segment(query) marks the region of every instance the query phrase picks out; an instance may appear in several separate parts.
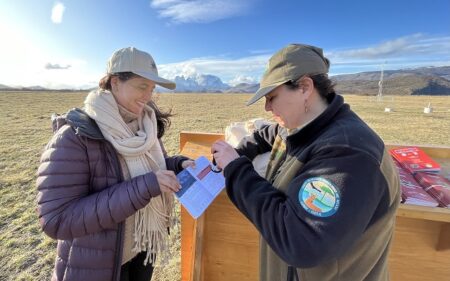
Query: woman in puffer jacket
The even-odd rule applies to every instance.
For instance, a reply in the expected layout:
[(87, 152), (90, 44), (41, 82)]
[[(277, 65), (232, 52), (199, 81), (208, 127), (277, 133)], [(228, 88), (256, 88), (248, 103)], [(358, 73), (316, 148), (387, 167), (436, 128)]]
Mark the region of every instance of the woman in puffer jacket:
[(57, 118), (54, 122), (57, 130), (42, 155), (37, 179), (39, 220), (43, 230), (49, 236), (58, 240), (57, 253), (52, 280), (81, 281), (150, 280), (155, 262), (164, 264), (168, 257), (168, 230), (170, 226), (173, 203), (173, 194), (181, 187), (174, 174), (192, 164), (192, 160), (182, 156), (168, 157), (160, 140), (169, 124), (170, 114), (161, 112), (152, 101), (152, 93), (156, 85), (171, 89), (175, 88), (175, 83), (159, 77), (153, 57), (131, 46), (114, 52), (107, 65), (107, 75), (99, 82), (99, 89), (89, 93), (84, 103), (84, 108), (69, 111), (64, 118)]

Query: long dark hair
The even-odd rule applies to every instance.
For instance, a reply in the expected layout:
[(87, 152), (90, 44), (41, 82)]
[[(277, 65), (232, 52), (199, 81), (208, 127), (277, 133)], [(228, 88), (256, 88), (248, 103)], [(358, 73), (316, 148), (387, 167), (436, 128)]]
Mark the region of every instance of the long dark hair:
[[(314, 86), (317, 90), (319, 94), (323, 99), (328, 100), (328, 96), (331, 94), (335, 93), (335, 83), (331, 80), (329, 79), (327, 74), (316, 74), (318, 75), (314, 75), (308, 76), (313, 80)], [(285, 85), (291, 90), (295, 90), (299, 88), (300, 87), (299, 83), (299, 79), (298, 79), (294, 81), (293, 80), (289, 81), (284, 84)]]
[[(147, 104), (154, 110), (155, 114), (157, 123), (157, 137), (161, 139), (166, 130), (171, 124), (170, 117), (174, 116), (173, 115), (170, 110), (166, 112), (161, 111), (153, 100), (152, 100)], [(120, 72), (116, 73), (108, 74), (99, 81), (99, 88), (105, 90), (112, 91), (111, 81), (112, 77), (118, 77), (119, 80), (123, 82), (136, 77), (140, 77), (140, 76), (131, 72)]]

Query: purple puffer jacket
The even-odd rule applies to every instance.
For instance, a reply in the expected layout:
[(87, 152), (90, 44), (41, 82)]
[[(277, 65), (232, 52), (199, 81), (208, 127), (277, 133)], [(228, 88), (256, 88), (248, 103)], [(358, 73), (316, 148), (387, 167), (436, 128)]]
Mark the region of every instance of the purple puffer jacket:
[[(65, 119), (57, 119), (67, 124), (58, 129), (42, 154), (37, 181), (38, 195), (37, 200), (40, 223), (44, 232), (49, 236), (58, 240), (56, 260), (52, 280), (77, 281), (104, 281), (119, 280), (122, 254), (124, 220), (148, 203), (152, 197), (160, 195), (159, 185), (154, 174), (150, 173), (123, 182), (120, 164), (115, 149), (103, 137), (96, 123), (80, 109), (70, 110)], [(166, 158), (167, 169), (177, 172), (181, 170), (181, 163), (188, 158), (181, 156)]]

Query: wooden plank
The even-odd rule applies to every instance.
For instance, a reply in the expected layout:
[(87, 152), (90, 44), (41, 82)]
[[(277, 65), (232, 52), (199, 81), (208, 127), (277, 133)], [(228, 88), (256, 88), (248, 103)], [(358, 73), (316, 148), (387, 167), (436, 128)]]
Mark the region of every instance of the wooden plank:
[[(196, 235), (197, 231), (196, 222), (186, 210), (183, 206), (181, 208), (181, 273), (182, 281), (193, 281), (195, 277), (201, 276), (201, 263), (193, 258), (198, 251), (203, 242), (199, 243)], [(224, 139), (223, 134), (209, 134), (189, 132), (180, 132), (180, 152), (181, 154), (194, 159), (202, 155), (209, 157), (211, 160), (210, 146), (215, 140)], [(198, 266), (200, 266), (200, 270), (196, 271), (195, 270)], [(194, 248), (194, 245), (198, 245), (199, 248)], [(198, 275), (194, 276), (194, 271)]]
[(191, 259), (193, 262), (191, 266), (191, 276), (190, 280), (195, 281), (203, 281), (202, 275), (203, 271), (202, 272), (203, 244), (204, 238), (205, 214), (201, 215), (195, 222), (193, 232), (193, 248), (192, 255)]
[(257, 281), (259, 278), (258, 274), (259, 256), (259, 234), (252, 224), (234, 207), (224, 191), (215, 199), (214, 203), (208, 208), (206, 221), (205, 232), (207, 236), (204, 242), (204, 258), (203, 262), (204, 272), (204, 280), (225, 281), (229, 280), (250, 281)]
[[(440, 231), (439, 240), (436, 249), (439, 251), (449, 251), (450, 249), (450, 224), (443, 224)], [(449, 278), (450, 280), (450, 275)]]
[[(181, 132), (180, 133), (180, 150), (181, 152), (184, 148), (186, 142), (194, 143), (201, 146), (204, 146), (206, 149), (209, 149), (212, 144), (214, 141), (219, 140), (223, 140), (224, 138), (224, 134), (205, 133), (199, 132), (189, 132), (183, 131)], [(210, 154), (210, 151), (208, 150), (208, 153), (205, 156)], [(191, 155), (187, 155), (185, 156), (189, 156)]]
[(182, 205), (181, 208), (181, 281), (191, 281), (191, 272), (193, 264), (192, 261), (193, 246), (194, 242), (193, 237), (195, 226), (194, 228), (195, 221)]
[(421, 206), (405, 204), (401, 204), (397, 212), (397, 217), (402, 217), (420, 219), (436, 221), (445, 222), (450, 223), (450, 209), (446, 208), (436, 208)]
[(190, 157), (190, 158), (195, 159), (199, 157), (200, 156), (205, 156), (210, 159), (212, 158), (211, 152), (209, 146), (202, 145), (194, 142), (188, 141), (184, 144), (184, 146), (182, 150), (181, 149), (181, 154)]
[(401, 281), (405, 280), (412, 281), (425, 281), (446, 280), (450, 280), (450, 251), (435, 251), (437, 246), (442, 225), (447, 223), (401, 217), (397, 217), (394, 239), (389, 257), (389, 268), (392, 281)]

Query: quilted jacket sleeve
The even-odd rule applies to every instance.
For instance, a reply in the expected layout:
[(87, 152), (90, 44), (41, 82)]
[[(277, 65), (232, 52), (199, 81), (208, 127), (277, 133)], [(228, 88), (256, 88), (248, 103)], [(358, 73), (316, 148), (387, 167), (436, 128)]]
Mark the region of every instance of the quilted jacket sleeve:
[[(86, 153), (87, 140), (77, 136), (69, 126), (63, 126), (53, 137), (47, 146), (41, 157), (41, 162), (37, 174), (37, 183), (38, 194), (37, 198), (39, 219), (43, 231), (49, 236), (56, 239), (69, 239), (102, 231), (106, 229), (114, 229), (118, 224), (143, 207), (154, 197), (160, 195), (160, 191), (156, 177), (152, 172), (118, 183), (117, 174), (111, 172), (111, 166), (105, 161), (100, 161), (96, 165), (96, 173), (104, 172), (97, 178), (90, 175), (92, 167), (89, 163), (89, 157), (94, 157), (96, 153), (106, 153), (100, 149), (94, 149)], [(92, 192), (92, 180), (102, 180), (112, 184), (97, 192)]]
[(187, 160), (191, 160), (191, 159), (182, 155), (180, 155), (168, 156), (167, 151), (166, 151), (162, 141), (159, 138), (160, 145), (162, 149), (165, 159), (167, 170), (170, 170), (177, 174), (183, 170), (182, 163)]

